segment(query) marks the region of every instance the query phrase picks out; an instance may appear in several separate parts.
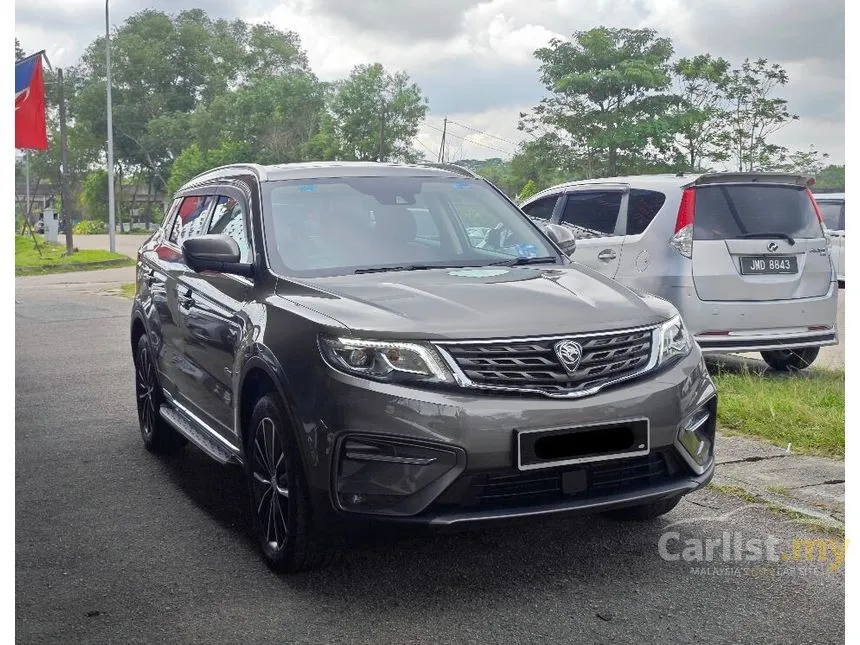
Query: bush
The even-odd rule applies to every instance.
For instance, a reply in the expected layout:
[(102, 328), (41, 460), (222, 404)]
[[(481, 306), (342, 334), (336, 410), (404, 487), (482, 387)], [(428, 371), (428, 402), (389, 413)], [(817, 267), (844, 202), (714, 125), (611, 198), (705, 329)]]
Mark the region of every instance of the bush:
[(102, 234), (107, 232), (107, 227), (105, 223), (97, 220), (84, 220), (77, 223), (73, 228), (73, 234)]

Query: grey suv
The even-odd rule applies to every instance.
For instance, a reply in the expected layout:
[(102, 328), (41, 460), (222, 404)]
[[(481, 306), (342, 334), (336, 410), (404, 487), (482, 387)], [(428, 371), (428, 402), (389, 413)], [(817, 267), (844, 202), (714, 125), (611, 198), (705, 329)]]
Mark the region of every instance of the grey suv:
[(270, 166), (238, 165), (214, 169), (180, 188), (161, 228), (139, 249), (131, 330), (140, 428), (146, 447), (157, 452), (172, 451), (191, 441), (216, 461), (244, 466), (256, 534), (265, 559), (276, 570), (293, 571), (322, 564), (335, 550), (343, 529), (381, 522), (442, 528), (595, 509), (628, 519), (649, 519), (670, 511), (682, 496), (706, 484), (712, 476), (716, 394), (700, 353), (672, 304), (654, 297), (638, 295), (590, 269), (573, 266), (561, 248), (570, 248), (561, 228), (540, 229), (490, 184), (465, 170), (449, 166), (339, 163)]
[(831, 257), (831, 246), (822, 226), (822, 216), (810, 190), (811, 178), (773, 173), (710, 173), (698, 175), (643, 175), (572, 182), (547, 189), (525, 202), (521, 208), (536, 221), (569, 226), (577, 237), (575, 260), (629, 287), (666, 298), (680, 310), (683, 320), (704, 352), (758, 352), (773, 369), (794, 370), (810, 366), (822, 346), (837, 344), (836, 318), (838, 283)]

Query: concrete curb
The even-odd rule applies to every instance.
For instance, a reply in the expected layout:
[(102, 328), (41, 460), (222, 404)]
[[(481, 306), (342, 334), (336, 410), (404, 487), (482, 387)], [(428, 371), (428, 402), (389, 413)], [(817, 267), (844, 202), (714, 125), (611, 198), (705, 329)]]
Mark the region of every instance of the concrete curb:
[(718, 432), (716, 445), (717, 461), (714, 484), (739, 488), (765, 503), (786, 511), (804, 516), (837, 529), (844, 529), (845, 468), (844, 461), (827, 458), (792, 454), (782, 448), (739, 436), (728, 436)]

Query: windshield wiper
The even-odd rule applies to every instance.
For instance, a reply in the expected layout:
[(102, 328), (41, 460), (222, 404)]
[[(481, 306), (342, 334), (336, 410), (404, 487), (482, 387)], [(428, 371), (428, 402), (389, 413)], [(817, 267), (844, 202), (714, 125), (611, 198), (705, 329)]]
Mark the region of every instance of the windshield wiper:
[(488, 266), (502, 265), (511, 266), (548, 263), (551, 262), (555, 264), (557, 262), (557, 258), (553, 256), (546, 256), (544, 257), (521, 257), (498, 261), (492, 262)]
[[(450, 268), (460, 268), (465, 265), (417, 265), (402, 265), (392, 266), (370, 267), (356, 269), (353, 273), (358, 274), (390, 272), (407, 271), (413, 271), (439, 269)], [(466, 265), (467, 266), (475, 266), (473, 265)]]
[(792, 247), (795, 243), (795, 239), (786, 233), (776, 232), (759, 232), (755, 233), (748, 233), (737, 236), (742, 239), (753, 238), (769, 238), (773, 237), (783, 239), (785, 239)]

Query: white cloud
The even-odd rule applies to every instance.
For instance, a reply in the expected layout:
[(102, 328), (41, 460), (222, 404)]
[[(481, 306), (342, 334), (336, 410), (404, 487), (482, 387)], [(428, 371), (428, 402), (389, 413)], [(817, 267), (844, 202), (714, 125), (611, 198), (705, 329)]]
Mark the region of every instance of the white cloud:
[[(790, 84), (779, 92), (802, 119), (779, 133), (777, 142), (805, 149), (811, 142), (838, 162), (844, 158), (844, 4), (839, 0), (820, 0), (812, 9), (806, 0), (710, 0), (706, 3), (683, 0), (443, 0), (287, 0), (263, 5), (261, 0), (148, 0), (146, 6), (175, 13), (195, 5), (218, 17), (238, 17), (255, 22), (267, 21), (300, 34), (315, 73), (326, 81), (344, 77), (356, 64), (379, 62), (388, 68), (407, 71), (428, 95), (432, 112), (427, 124), (439, 127), (444, 116), (517, 143), (523, 136), (516, 129), (519, 112), (535, 106), (543, 95), (533, 52), (554, 37), (565, 38), (573, 32), (603, 24), (615, 27), (651, 27), (673, 40), (678, 56), (709, 52), (738, 64), (745, 57), (763, 57), (782, 64), (790, 74)], [(16, 8), (16, 33), (26, 50), (46, 49), (54, 66), (74, 64), (87, 45), (103, 32), (103, 0), (33, 0)], [(501, 154), (476, 143), (513, 150), (514, 146), (492, 138), (478, 139), (469, 135), (463, 145), (464, 156), (489, 157)], [(144, 8), (137, 0), (111, 0), (112, 24), (119, 25), (131, 14)], [(423, 144), (437, 151), (441, 133), (425, 126), (419, 139)]]

